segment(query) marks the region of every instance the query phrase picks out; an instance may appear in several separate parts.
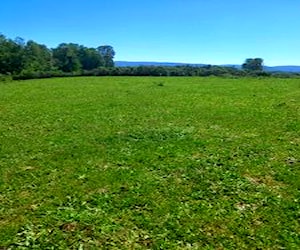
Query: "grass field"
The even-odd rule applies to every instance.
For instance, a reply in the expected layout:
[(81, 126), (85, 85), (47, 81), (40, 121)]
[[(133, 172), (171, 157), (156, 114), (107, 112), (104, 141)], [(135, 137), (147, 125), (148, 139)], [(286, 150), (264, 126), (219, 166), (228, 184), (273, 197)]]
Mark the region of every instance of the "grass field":
[(0, 85), (0, 249), (300, 249), (300, 79), (272, 79), (172, 78), (143, 78), (136, 77), (96, 78), (90, 77), (23, 81)]

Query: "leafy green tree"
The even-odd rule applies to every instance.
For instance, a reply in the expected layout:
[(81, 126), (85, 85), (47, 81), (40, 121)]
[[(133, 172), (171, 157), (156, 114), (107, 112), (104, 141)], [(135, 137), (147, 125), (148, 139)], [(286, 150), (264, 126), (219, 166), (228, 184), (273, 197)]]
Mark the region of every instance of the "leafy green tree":
[(242, 69), (249, 71), (263, 71), (263, 59), (259, 58), (249, 58), (247, 59), (246, 59), (244, 64), (242, 65)]
[(114, 61), (113, 61), (115, 54), (115, 52), (112, 46), (108, 45), (103, 45), (105, 46), (99, 46), (97, 49), (99, 53), (102, 57), (104, 61), (104, 66), (107, 67), (114, 67)]
[(87, 70), (91, 70), (99, 67), (104, 66), (104, 61), (102, 56), (98, 53), (97, 49), (93, 48), (89, 48), (82, 46), (80, 46), (79, 51), (79, 59), (81, 63), (82, 67), (82, 69)]
[(0, 34), (0, 74), (18, 74), (22, 69), (22, 68), (24, 61), (24, 52), (23, 45), (5, 37), (5, 36)]
[(53, 57), (55, 61), (55, 65), (61, 70), (64, 72), (77, 72), (81, 70), (82, 66), (79, 55), (80, 47), (78, 44), (71, 43), (67, 44), (65, 43), (61, 43), (57, 48), (53, 49)]
[(24, 48), (24, 62), (23, 71), (30, 72), (44, 72), (53, 70), (53, 65), (52, 54), (50, 50), (44, 45), (42, 45), (30, 40), (26, 44)]
[(72, 73), (90, 75), (100, 74), (103, 75), (118, 75), (123, 72), (118, 68), (109, 69), (115, 65), (113, 59), (115, 55), (113, 47), (108, 45), (97, 47), (99, 48), (90, 48), (73, 43), (62, 43), (52, 50), (43, 45), (37, 43), (31, 40), (26, 43), (24, 39), (18, 37), (14, 40), (9, 39), (0, 33), (0, 75), (12, 76), (16, 79), (24, 79), (44, 77), (70, 75), (67, 73)]

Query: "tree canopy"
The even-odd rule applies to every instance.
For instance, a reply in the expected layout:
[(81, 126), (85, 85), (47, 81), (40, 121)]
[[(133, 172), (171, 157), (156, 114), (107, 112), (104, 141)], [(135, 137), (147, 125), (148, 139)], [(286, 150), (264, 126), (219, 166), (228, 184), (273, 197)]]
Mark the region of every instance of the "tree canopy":
[(244, 65), (243, 63), (242, 67), (244, 70), (253, 71), (263, 71), (263, 59), (259, 58), (248, 58), (247, 60), (246, 58)]
[(70, 73), (96, 69), (100, 67), (113, 67), (114, 65), (113, 59), (115, 54), (113, 47), (109, 45), (101, 46), (97, 48), (91, 48), (81, 45), (73, 43), (61, 43), (56, 48), (50, 49), (46, 46), (35, 42), (31, 40), (25, 43), (24, 39), (18, 37), (14, 40), (6, 38), (4, 35), (0, 34), (0, 74), (22, 75), (26, 75), (50, 72), (61, 72)]
[[(114, 48), (110, 45), (101, 45), (95, 48), (88, 47), (74, 43), (61, 43), (55, 48), (49, 48), (45, 45), (36, 42), (31, 40), (27, 41), (19, 37), (13, 40), (6, 37), (0, 33), (0, 80), (10, 76), (14, 79), (20, 79), (39, 78), (59, 76), (106, 76), (110, 75), (117, 76), (222, 76), (229, 77), (252, 76), (267, 76), (272, 75), (264, 71), (262, 58), (248, 58), (242, 65), (242, 70), (235, 67), (209, 65), (197, 66), (188, 65), (178, 66), (149, 66), (127, 67), (115, 67), (114, 61), (115, 53)], [(285, 73), (273, 73), (271, 74), (280, 77), (282, 76), (287, 77)]]
[(97, 49), (99, 53), (102, 57), (104, 61), (104, 66), (107, 67), (113, 67), (114, 65), (114, 61), (113, 61), (115, 54), (115, 52), (112, 46), (108, 45), (103, 45), (105, 46), (99, 46)]

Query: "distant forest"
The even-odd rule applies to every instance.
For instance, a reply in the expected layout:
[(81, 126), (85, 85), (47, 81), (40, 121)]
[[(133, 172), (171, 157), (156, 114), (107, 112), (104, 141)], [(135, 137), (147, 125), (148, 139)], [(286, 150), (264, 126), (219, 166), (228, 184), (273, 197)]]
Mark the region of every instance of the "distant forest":
[(101, 45), (96, 48), (92, 48), (74, 43), (61, 43), (55, 48), (49, 48), (32, 40), (26, 41), (19, 37), (14, 40), (0, 34), (0, 81), (15, 79), (23, 79), (44, 78), (66, 76), (216, 76), (231, 77), (254, 76), (267, 76), (290, 77), (299, 77), (299, 74), (285, 73), (271, 73), (263, 71), (263, 59), (259, 58), (250, 59), (246, 59), (241, 69), (230, 67), (209, 65), (199, 66), (186, 65), (178, 66), (148, 66), (126, 67), (115, 67), (114, 62), (115, 51), (113, 47), (109, 45)]

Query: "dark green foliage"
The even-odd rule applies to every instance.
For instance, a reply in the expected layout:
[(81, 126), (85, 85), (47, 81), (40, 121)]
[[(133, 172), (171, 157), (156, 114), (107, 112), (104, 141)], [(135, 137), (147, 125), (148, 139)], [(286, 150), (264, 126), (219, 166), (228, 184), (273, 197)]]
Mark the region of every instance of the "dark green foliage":
[(66, 72), (78, 72), (81, 70), (92, 70), (102, 66), (104, 66), (104, 59), (100, 53), (96, 49), (92, 48), (88, 48), (81, 45), (71, 43), (67, 44), (63, 43), (65, 44), (60, 44), (57, 48), (53, 49), (53, 57), (59, 70)]
[(0, 83), (3, 82), (11, 82), (13, 79), (11, 75), (7, 74), (6, 75), (0, 74)]
[(73, 43), (62, 43), (52, 50), (43, 45), (32, 41), (25, 42), (22, 38), (16, 38), (15, 40), (7, 39), (4, 35), (0, 35), (0, 74), (9, 76), (15, 79), (27, 79), (76, 76), (158, 76), (199, 76), (203, 77), (210, 76), (215, 76), (232, 78), (248, 76), (255, 77), (267, 77), (272, 75), (280, 77), (299, 77), (298, 73), (270, 73), (263, 71), (263, 60), (259, 58), (251, 59), (247, 59), (243, 65), (241, 70), (234, 67), (217, 66), (213, 65), (197, 66), (190, 65), (170, 67), (171, 66), (149, 66), (127, 67), (114, 67), (114, 61), (115, 52), (112, 46), (108, 45), (100, 46), (96, 48), (91, 48), (81, 45)]
[(23, 68), (21, 72), (21, 74), (27, 74), (37, 72), (45, 72), (50, 71), (54, 69), (54, 64), (52, 56), (52, 52), (44, 45), (39, 44), (33, 41), (28, 41), (25, 47), (24, 48), (24, 63)]
[(71, 43), (70, 44), (62, 43), (57, 48), (53, 49), (53, 57), (58, 68), (60, 70), (64, 72), (78, 72), (82, 67), (79, 57), (79, 45)]
[(0, 35), (0, 74), (11, 74), (16, 79), (42, 78), (47, 77), (72, 74), (79, 75), (83, 71), (88, 71), (96, 69), (100, 67), (114, 67), (113, 59), (115, 52), (111, 46), (100, 46), (98, 49), (94, 48), (88, 48), (84, 46), (73, 43), (62, 43), (52, 50), (43, 45), (37, 43), (31, 40), (26, 43), (22, 38), (16, 38), (15, 40), (7, 39), (4, 35)]
[(104, 59), (98, 51), (94, 48), (89, 48), (82, 46), (80, 46), (78, 56), (83, 70), (91, 70), (104, 66)]
[(24, 48), (23, 44), (19, 43), (20, 39), (16, 41), (10, 40), (12, 39), (7, 39), (5, 36), (0, 34), (0, 74), (6, 74), (10, 73), (11, 74), (19, 73), (21, 71), (24, 64)]
[(107, 67), (114, 67), (114, 61), (113, 61), (115, 54), (115, 52), (112, 46), (106, 45), (102, 46), (99, 46), (97, 49), (99, 53), (102, 57), (104, 61), (104, 66)]
[(263, 71), (263, 59), (259, 58), (253, 58), (255, 59), (250, 58), (248, 60), (247, 58), (245, 62), (242, 66), (243, 69), (247, 71), (255, 72), (259, 72)]

